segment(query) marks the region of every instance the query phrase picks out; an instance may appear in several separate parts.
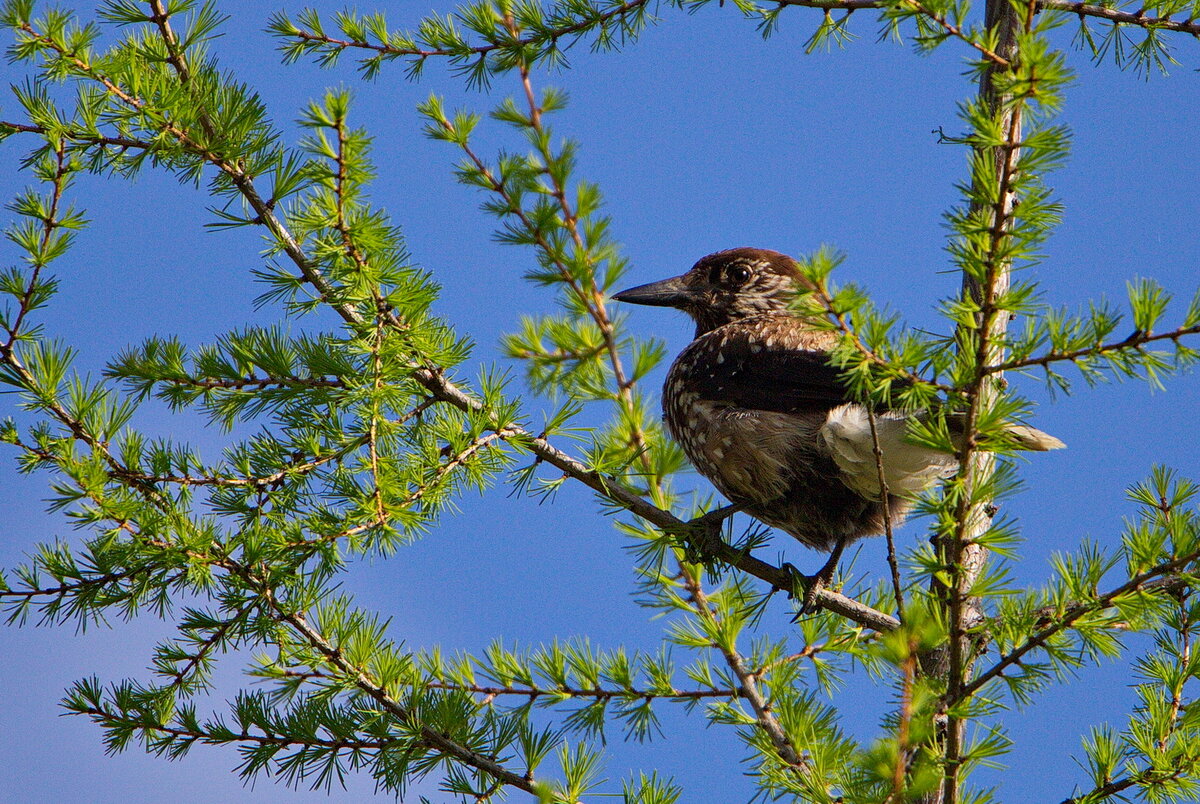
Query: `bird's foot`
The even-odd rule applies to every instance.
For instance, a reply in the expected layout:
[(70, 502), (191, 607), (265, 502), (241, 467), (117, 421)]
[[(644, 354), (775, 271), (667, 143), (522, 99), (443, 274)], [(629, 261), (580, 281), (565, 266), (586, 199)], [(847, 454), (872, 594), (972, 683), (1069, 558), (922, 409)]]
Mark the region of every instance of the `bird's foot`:
[(788, 594), (789, 599), (802, 601), (791, 621), (796, 622), (802, 617), (814, 613), (820, 608), (816, 601), (820, 591), (827, 586), (831, 577), (823, 577), (824, 570), (812, 575), (803, 574), (793, 565), (789, 562), (785, 562), (780, 568), (788, 572), (792, 580), (791, 590)]
[(804, 592), (803, 601), (797, 613), (797, 617), (807, 616), (816, 612), (820, 607), (817, 603), (817, 599), (821, 591), (828, 586), (837, 570), (839, 561), (846, 544), (846, 540), (840, 540), (836, 545), (828, 560), (818, 572), (811, 576), (806, 576), (799, 573), (790, 565), (786, 565), (794, 574)]
[(821, 590), (827, 587), (832, 578), (833, 572), (824, 570), (811, 576), (802, 576), (805, 587), (804, 597), (796, 616), (806, 616), (815, 613), (820, 607), (817, 603), (817, 598)]
[(724, 522), (738, 510), (738, 506), (730, 505), (710, 511), (688, 522), (689, 529), (684, 536), (685, 559), (691, 563), (710, 564), (717, 553), (717, 548)]

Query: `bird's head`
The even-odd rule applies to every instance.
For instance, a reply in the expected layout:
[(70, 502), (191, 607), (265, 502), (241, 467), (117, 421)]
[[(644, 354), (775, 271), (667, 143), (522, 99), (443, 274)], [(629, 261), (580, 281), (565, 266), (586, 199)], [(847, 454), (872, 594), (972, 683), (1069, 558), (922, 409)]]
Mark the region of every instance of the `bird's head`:
[(742, 247), (719, 252), (703, 257), (684, 275), (624, 290), (612, 296), (617, 301), (646, 305), (674, 307), (685, 312), (695, 320), (697, 337), (716, 328), (737, 320), (772, 312), (786, 311), (801, 288), (802, 279), (794, 260), (784, 254), (770, 250)]

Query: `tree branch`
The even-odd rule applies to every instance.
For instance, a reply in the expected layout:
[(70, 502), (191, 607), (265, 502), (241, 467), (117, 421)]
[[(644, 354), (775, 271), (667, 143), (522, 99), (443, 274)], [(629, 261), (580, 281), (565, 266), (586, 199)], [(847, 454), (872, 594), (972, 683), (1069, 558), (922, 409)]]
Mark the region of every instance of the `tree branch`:
[(986, 366), (981, 370), (986, 374), (998, 374), (1006, 371), (1024, 369), (1034, 367), (1045, 367), (1057, 362), (1075, 362), (1083, 359), (1131, 349), (1137, 349), (1147, 344), (1168, 340), (1176, 343), (1185, 336), (1200, 334), (1200, 324), (1196, 325), (1180, 327), (1168, 332), (1155, 334), (1147, 332), (1136, 332), (1123, 340), (1062, 352), (1052, 351), (1042, 356), (1013, 359), (993, 365)]
[[(746, 667), (745, 660), (736, 649), (735, 636), (729, 635), (729, 644), (713, 645), (718, 649), (737, 678), (741, 687), (741, 697), (747, 700), (755, 714), (757, 725), (769, 736), (776, 754), (792, 769), (802, 772), (809, 768), (809, 763), (799, 752), (759, 688), (757, 676)], [(683, 568), (684, 587), (688, 590), (697, 616), (713, 625), (714, 630), (718, 630), (716, 613), (699, 583), (694, 570)]]
[[(228, 176), (285, 253), (322, 300), (347, 323), (356, 328), (366, 324), (365, 316), (352, 305), (339, 300), (333, 286), (307, 255), (274, 210), (257, 192), (253, 180), (240, 165), (200, 146), (175, 124), (163, 121), (161, 130), (176, 138), (184, 147)], [(690, 531), (688, 524), (650, 502), (618, 479), (590, 468), (547, 440), (519, 427), (505, 427), (494, 430), (500, 438), (517, 440), (529, 448), (536, 457), (658, 527), (673, 532)], [(762, 561), (725, 543), (717, 537), (706, 546), (713, 555), (789, 594), (794, 590), (791, 572)], [(413, 378), (426, 388), (434, 399), (448, 403), (466, 412), (479, 413), (484, 411), (483, 404), (450, 381), (439, 367), (410, 363)], [(821, 589), (814, 600), (815, 604), (875, 630), (889, 631), (898, 627), (898, 620), (833, 591)], [(23, 27), (27, 33), (72, 62), (82, 75), (103, 85), (110, 94), (137, 110), (147, 111), (145, 103), (98, 73), (78, 56), (57, 48), (56, 43), (28, 26)], [(55, 415), (91, 446), (98, 445), (59, 407)], [(392, 311), (387, 318), (395, 326), (404, 327)]]
[(1085, 615), (1110, 607), (1115, 599), (1132, 592), (1145, 590), (1157, 579), (1164, 579), (1200, 560), (1200, 549), (1161, 564), (1135, 576), (1107, 593), (1097, 596), (1095, 600), (1070, 606), (1063, 613), (1055, 615), (1053, 622), (1031, 635), (1029, 639), (1006, 654), (990, 668), (976, 676), (970, 683), (964, 685), (950, 701), (951, 705), (965, 699), (979, 691), (990, 681), (1003, 675), (1004, 670), (1016, 664), (1030, 651), (1044, 646), (1048, 640), (1056, 634), (1067, 629)]
[(488, 774), (498, 781), (530, 793), (537, 793), (532, 774), (517, 774), (493, 759), (471, 750), (441, 731), (416, 720), (411, 711), (392, 697), (385, 688), (362, 669), (347, 660), (340, 649), (329, 642), (324, 635), (309, 623), (302, 613), (289, 611), (264, 585), (259, 591), (282, 620), (290, 626), (324, 657), (326, 662), (352, 681), (354, 685), (374, 700), (388, 713), (421, 735), (422, 741), (444, 754)]
[(1200, 36), (1200, 22), (1196, 22), (1190, 17), (1181, 21), (1174, 20), (1169, 17), (1151, 17), (1144, 14), (1144, 6), (1138, 12), (1127, 12), (1114, 7), (1064, 0), (1037, 0), (1036, 4), (1039, 10), (1059, 11), (1078, 15), (1080, 17), (1089, 17), (1101, 19), (1119, 25), (1131, 25), (1143, 28), (1183, 32), (1195, 36)]
[[(582, 34), (596, 27), (602, 26), (615, 19), (640, 11), (650, 4), (650, 0), (629, 0), (606, 11), (547, 30), (537, 30), (524, 35), (515, 35), (502, 41), (492, 41), (487, 44), (459, 48), (443, 47), (422, 48), (415, 46), (398, 46), (385, 42), (375, 43), (358, 40), (345, 40), (291, 26), (286, 34), (302, 41), (331, 46), (338, 49), (361, 49), (392, 57), (415, 56), (422, 60), (432, 57), (464, 58), (470, 56), (485, 57), (498, 50), (505, 49), (518, 50), (532, 45), (557, 44), (558, 39)], [(282, 25), (276, 25), (276, 30), (282, 30)]]
[(343, 738), (334, 739), (306, 736), (303, 741), (276, 735), (256, 734), (243, 730), (228, 737), (218, 737), (209, 732), (159, 724), (149, 725), (144, 720), (121, 717), (106, 709), (94, 707), (80, 707), (71, 710), (76, 713), (88, 716), (95, 722), (106, 728), (131, 728), (143, 732), (154, 732), (172, 737), (203, 742), (209, 744), (218, 745), (235, 742), (298, 748), (314, 746), (334, 750), (384, 750), (404, 743), (397, 738), (374, 740)]

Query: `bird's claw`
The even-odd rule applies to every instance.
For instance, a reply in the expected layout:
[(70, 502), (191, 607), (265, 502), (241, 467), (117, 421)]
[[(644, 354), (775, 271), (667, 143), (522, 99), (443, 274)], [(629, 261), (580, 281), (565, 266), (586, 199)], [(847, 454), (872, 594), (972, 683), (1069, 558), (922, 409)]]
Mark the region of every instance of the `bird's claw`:
[(785, 566), (792, 572), (795, 579), (804, 591), (803, 601), (797, 612), (797, 618), (815, 613), (820, 607), (817, 603), (817, 599), (821, 591), (827, 587), (836, 572), (839, 561), (847, 541), (843, 539), (838, 541), (825, 565), (815, 575), (807, 576), (802, 574), (789, 564)]
[(825, 571), (829, 568), (823, 568), (821, 572), (811, 575), (802, 574), (794, 565), (785, 562), (781, 567), (792, 576), (792, 588), (788, 595), (789, 599), (794, 600), (798, 598), (802, 601), (793, 618), (793, 622), (816, 612), (820, 607), (817, 603), (817, 598), (821, 590), (827, 586), (832, 573)]
[(817, 604), (817, 598), (821, 590), (825, 588), (831, 579), (832, 573), (824, 571), (810, 576), (803, 576), (806, 587), (803, 601), (798, 611), (798, 616), (806, 616), (815, 613), (820, 608)]

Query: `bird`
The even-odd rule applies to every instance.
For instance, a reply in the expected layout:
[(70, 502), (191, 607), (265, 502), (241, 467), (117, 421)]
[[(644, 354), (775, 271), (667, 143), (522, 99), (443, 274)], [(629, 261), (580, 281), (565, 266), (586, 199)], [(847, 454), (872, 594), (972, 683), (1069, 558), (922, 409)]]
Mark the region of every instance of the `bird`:
[[(917, 495), (957, 470), (957, 456), (909, 441), (910, 420), (929, 412), (866, 407), (853, 395), (828, 357), (840, 338), (837, 332), (815, 327), (791, 310), (794, 299), (808, 289), (795, 260), (775, 250), (741, 247), (704, 256), (685, 274), (618, 292), (611, 298), (624, 303), (677, 308), (695, 321), (695, 337), (672, 362), (662, 390), (664, 422), (697, 471), (706, 478), (739, 510), (789, 534), (806, 546), (831, 553), (827, 562), (808, 582), (805, 605), (809, 607), (817, 589), (829, 582), (845, 547), (859, 539), (884, 533), (887, 523), (898, 527), (912, 508)], [(1065, 447), (1061, 440), (1034, 428), (1012, 422), (1005, 432), (1018, 449), (1041, 451)], [(962, 428), (962, 415), (948, 417), (951, 433)], [(882, 458), (874, 456), (877, 436)], [(880, 483), (880, 463), (887, 493)]]

